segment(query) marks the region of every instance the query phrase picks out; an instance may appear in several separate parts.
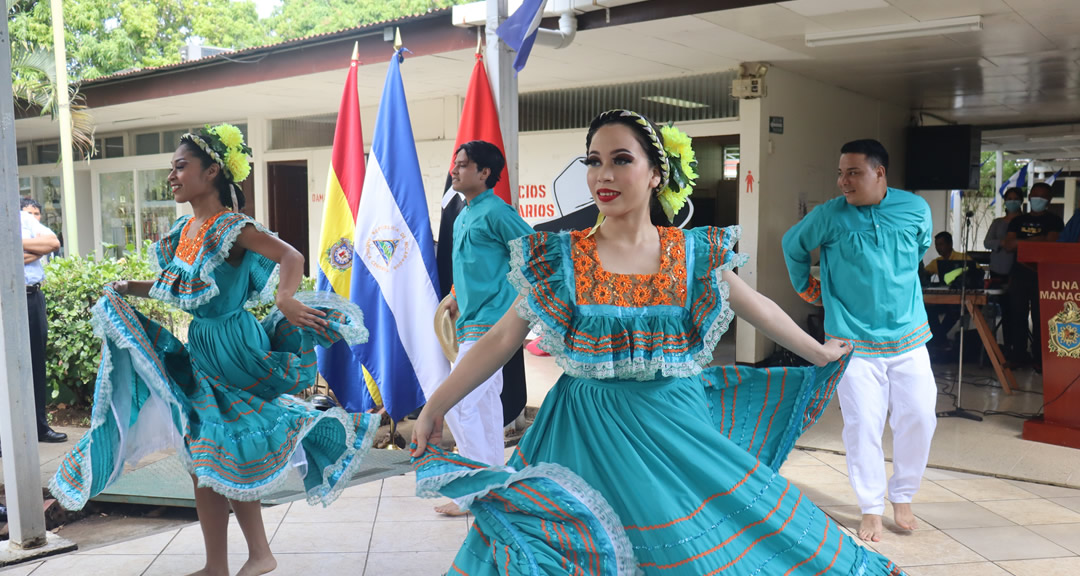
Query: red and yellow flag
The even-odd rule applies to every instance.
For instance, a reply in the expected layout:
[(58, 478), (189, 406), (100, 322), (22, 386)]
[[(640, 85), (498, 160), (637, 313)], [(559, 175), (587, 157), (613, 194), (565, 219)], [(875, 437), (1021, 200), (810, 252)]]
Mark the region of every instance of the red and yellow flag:
[[(357, 85), (358, 53), (355, 46), (338, 114), (327, 186), (319, 247), (317, 289), (321, 291), (332, 291), (343, 298), (350, 299), (354, 248), (353, 241), (357, 212), (365, 176), (364, 146)], [(339, 399), (349, 411), (356, 412), (370, 409), (382, 404), (378, 388), (367, 370), (361, 365), (345, 342), (341, 341), (328, 349), (317, 348), (319, 370)], [(364, 382), (367, 394), (350, 394), (348, 390), (355, 390), (358, 382)]]

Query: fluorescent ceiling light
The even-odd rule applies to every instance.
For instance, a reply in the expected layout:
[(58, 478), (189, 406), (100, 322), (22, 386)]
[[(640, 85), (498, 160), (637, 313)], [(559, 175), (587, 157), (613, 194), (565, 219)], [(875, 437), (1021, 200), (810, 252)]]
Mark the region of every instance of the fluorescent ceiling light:
[(977, 31), (982, 30), (981, 16), (964, 17), (943, 19), (904, 24), (874, 27), (833, 32), (807, 34), (804, 39), (807, 47), (817, 47), (918, 37)]
[(693, 109), (708, 108), (709, 105), (702, 103), (685, 100), (664, 96), (646, 96), (641, 98), (643, 100), (663, 104), (684, 108)]

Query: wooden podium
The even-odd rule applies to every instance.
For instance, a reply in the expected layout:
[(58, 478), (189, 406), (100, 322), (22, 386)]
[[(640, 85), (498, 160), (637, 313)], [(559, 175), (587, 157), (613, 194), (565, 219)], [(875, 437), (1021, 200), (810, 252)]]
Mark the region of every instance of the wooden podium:
[(1080, 448), (1080, 243), (1020, 242), (1018, 250), (1018, 261), (1037, 264), (1040, 302), (1040, 346), (1043, 369), (1043, 417), (1024, 422), (1022, 437), (1029, 440), (1076, 448)]

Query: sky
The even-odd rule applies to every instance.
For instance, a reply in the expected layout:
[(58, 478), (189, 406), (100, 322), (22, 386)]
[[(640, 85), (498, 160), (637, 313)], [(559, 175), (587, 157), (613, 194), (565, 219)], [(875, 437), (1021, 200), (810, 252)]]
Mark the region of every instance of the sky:
[(254, 0), (260, 18), (265, 18), (269, 16), (273, 8), (280, 4), (280, 0)]

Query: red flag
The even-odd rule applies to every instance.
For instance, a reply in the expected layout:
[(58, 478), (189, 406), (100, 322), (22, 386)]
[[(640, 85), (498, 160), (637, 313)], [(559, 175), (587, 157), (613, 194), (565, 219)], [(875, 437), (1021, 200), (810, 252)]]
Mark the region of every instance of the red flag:
[[(464, 143), (475, 140), (481, 140), (494, 144), (505, 155), (505, 150), (501, 133), (497, 108), (494, 100), (485, 66), (481, 55), (477, 54), (476, 60), (467, 91), (458, 132), (454, 147), (454, 152)], [(507, 168), (505, 165), (493, 192), (509, 204), (511, 200)], [(453, 165), (453, 156), (451, 162), (451, 170)]]

